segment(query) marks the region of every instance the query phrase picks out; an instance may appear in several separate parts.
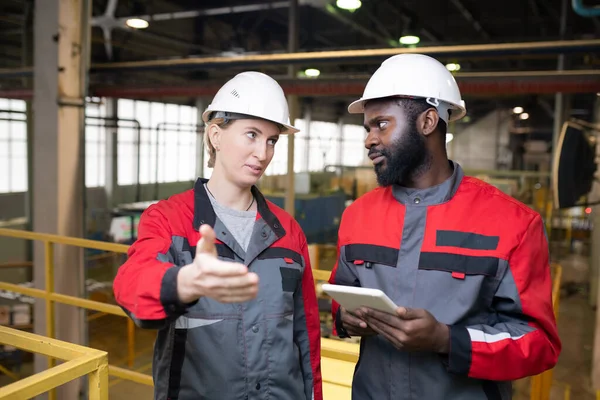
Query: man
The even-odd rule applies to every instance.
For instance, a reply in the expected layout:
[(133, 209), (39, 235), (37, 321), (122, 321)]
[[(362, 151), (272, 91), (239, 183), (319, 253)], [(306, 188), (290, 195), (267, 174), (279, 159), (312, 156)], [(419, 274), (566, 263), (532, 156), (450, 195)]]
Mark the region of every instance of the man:
[(365, 141), (380, 187), (362, 196), (345, 210), (339, 230), (338, 259), (329, 283), (382, 289), (399, 307), (394, 315), (362, 307), (352, 314), (333, 302), (335, 330), (340, 337), (361, 336), (360, 355), (353, 381), (353, 399), (401, 400), (415, 399), (505, 400), (512, 398), (510, 381), (542, 372), (555, 366), (561, 348), (551, 302), (551, 281), (548, 246), (542, 221), (537, 213), (488, 184), (465, 175), (458, 164), (448, 160), (445, 148), (447, 122), (462, 118), (466, 112), (458, 87), (453, 77), (440, 62), (425, 55), (407, 54), (392, 57), (385, 61), (369, 80), (362, 98), (349, 105), (349, 113), (363, 113), (367, 136)]

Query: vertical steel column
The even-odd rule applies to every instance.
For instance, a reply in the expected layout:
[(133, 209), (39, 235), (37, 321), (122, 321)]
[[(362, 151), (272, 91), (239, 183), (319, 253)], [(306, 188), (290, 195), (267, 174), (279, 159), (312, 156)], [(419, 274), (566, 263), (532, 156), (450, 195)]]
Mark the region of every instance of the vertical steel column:
[[(564, 93), (556, 93), (555, 98), (554, 124), (553, 141), (553, 152), (555, 151), (565, 115), (564, 110)], [(568, 0), (562, 0), (561, 5), (560, 36), (561, 40), (563, 39), (566, 33), (568, 6)], [(561, 71), (564, 70), (565, 64), (565, 56), (562, 52), (558, 57), (558, 61), (557, 70)]]
[[(600, 390), (600, 308), (597, 306), (600, 301), (600, 206), (597, 205), (592, 208), (592, 218), (593, 228), (591, 236), (590, 277), (590, 302), (592, 306), (596, 306), (596, 318), (592, 365), (592, 387), (596, 390)], [(595, 104), (594, 121), (596, 124), (600, 124), (600, 97), (597, 97)], [(595, 200), (600, 197), (600, 184), (596, 183), (593, 187), (590, 199)], [(600, 145), (596, 146), (596, 155), (600, 158)], [(596, 134), (596, 138), (600, 141), (600, 134)]]
[[(197, 160), (196, 171), (196, 177), (204, 177), (204, 168), (205, 164), (204, 153), (204, 128), (202, 128), (202, 131), (197, 134), (196, 145)], [(200, 98), (197, 98), (195, 104), (197, 111), (197, 126), (201, 126), (204, 127), (204, 123), (202, 119), (202, 114), (206, 107), (204, 99)]]
[[(293, 218), (295, 215), (295, 185), (294, 162), (294, 154), (295, 150), (294, 135), (288, 135), (288, 141), (287, 180), (287, 188), (285, 198), (285, 209)], [(298, 48), (298, 0), (291, 0), (289, 6), (288, 52), (297, 52)], [(288, 100), (290, 111), (290, 121), (292, 125), (299, 114), (298, 96), (294, 95), (289, 95)], [(297, 70), (295, 65), (288, 65), (288, 74), (290, 78), (294, 78)]]
[(344, 118), (341, 114), (338, 118), (337, 126), (338, 130), (338, 135), (337, 139), (333, 142), (337, 144), (336, 155), (336, 164), (338, 165), (342, 165), (343, 163), (343, 122)]
[[(89, 59), (89, 30), (90, 0), (36, 0), (34, 21), (34, 81), (33, 182), (33, 227), (35, 231), (78, 237), (83, 237), (84, 213), (84, 172), (83, 153), (84, 109)], [(56, 246), (54, 279), (56, 292), (80, 297), (83, 293), (83, 252), (73, 247)], [(67, 306), (57, 306), (56, 311), (56, 335), (58, 339), (76, 343), (82, 343), (84, 328), (83, 311)], [(34, 281), (36, 287), (43, 288), (45, 279), (44, 248), (37, 242), (34, 251)], [(64, 400), (79, 399), (82, 381), (77, 380), (58, 389), (57, 398)], [(44, 335), (46, 330), (44, 301), (37, 301), (35, 308), (35, 332)], [(44, 370), (47, 366), (44, 358), (36, 357), (36, 371)]]
[(312, 103), (307, 103), (304, 111), (305, 131), (305, 149), (303, 165), (303, 171), (309, 172), (310, 167), (310, 140), (311, 142), (310, 135), (311, 130), (310, 128), (312, 121)]
[(118, 122), (116, 121), (118, 118), (118, 99), (113, 98), (106, 99), (107, 118), (115, 118), (115, 124), (106, 122), (104, 128), (99, 123), (99, 129), (104, 129), (106, 137), (105, 158), (105, 194), (107, 201), (107, 208), (111, 209), (117, 205), (117, 191), (118, 185), (117, 181), (118, 167)]

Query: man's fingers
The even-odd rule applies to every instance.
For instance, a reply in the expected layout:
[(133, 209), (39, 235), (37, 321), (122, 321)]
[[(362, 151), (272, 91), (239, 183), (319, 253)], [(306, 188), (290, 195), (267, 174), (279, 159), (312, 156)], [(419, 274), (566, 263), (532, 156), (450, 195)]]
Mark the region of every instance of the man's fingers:
[(424, 310), (422, 309), (416, 309), (405, 307), (398, 307), (397, 310), (397, 316), (405, 320), (409, 320), (416, 319), (424, 317)]
[(196, 251), (196, 255), (203, 254), (208, 254), (215, 257), (217, 256), (217, 252), (215, 244), (216, 235), (213, 229), (210, 225), (206, 224), (201, 226), (199, 230), (201, 237), (197, 244)]
[(207, 284), (212, 286), (216, 289), (220, 289), (221, 291), (228, 292), (243, 290), (255, 288), (258, 286), (258, 276), (253, 273), (249, 273), (245, 275), (225, 277), (219, 277), (213, 276), (211, 281), (207, 282)]
[(243, 276), (248, 273), (248, 268), (243, 264), (235, 262), (224, 261), (203, 254), (198, 257), (198, 261), (202, 266), (203, 273), (210, 276), (222, 277)]
[(358, 311), (358, 315), (369, 323), (375, 320), (387, 325), (391, 326), (397, 329), (402, 329), (403, 323), (401, 319), (394, 315), (388, 313), (365, 307), (361, 307)]
[(353, 326), (359, 328), (367, 328), (367, 326), (366, 322), (353, 315), (353, 314), (346, 310), (345, 309), (342, 315), (342, 322), (345, 324)]

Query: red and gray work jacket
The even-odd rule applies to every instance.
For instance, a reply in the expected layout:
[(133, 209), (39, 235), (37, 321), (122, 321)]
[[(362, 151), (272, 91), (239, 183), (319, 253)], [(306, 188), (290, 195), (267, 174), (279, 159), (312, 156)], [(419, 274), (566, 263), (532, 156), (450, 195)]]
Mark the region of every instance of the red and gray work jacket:
[[(245, 252), (224, 225), (216, 216), (203, 184), (207, 180), (199, 179), (194, 188), (151, 206), (142, 215), (138, 230), (138, 239), (130, 248), (127, 261), (120, 268), (114, 282), (116, 301), (141, 328), (159, 329), (154, 351), (153, 372), (156, 400), (290, 399), (323, 400), (320, 366), (320, 323), (314, 284), (305, 236), (298, 223), (284, 211), (265, 199), (254, 186), (252, 190), (257, 202), (258, 212), (251, 240)], [(182, 304), (178, 299), (176, 284), (179, 270), (193, 261), (201, 224), (214, 226), (217, 237), (218, 259), (243, 263), (260, 277), (259, 290), (256, 298), (245, 303), (223, 304), (208, 298), (202, 298), (190, 304)]]
[[(427, 309), (439, 321), (450, 326), (450, 350), (448, 355), (425, 352), (399, 351), (381, 335), (363, 337), (353, 382), (353, 400), (375, 399), (380, 400), (504, 400), (512, 398), (510, 381), (540, 373), (554, 366), (561, 350), (551, 298), (552, 285), (547, 238), (542, 220), (538, 214), (494, 187), (474, 178), (464, 176), (460, 166), (455, 163), (453, 176), (440, 185), (422, 190), (394, 186), (376, 189), (361, 197), (345, 210), (340, 227), (337, 262), (329, 283), (382, 289), (398, 306)], [(344, 332), (339, 320), (339, 305), (334, 302), (333, 311), (337, 332)]]

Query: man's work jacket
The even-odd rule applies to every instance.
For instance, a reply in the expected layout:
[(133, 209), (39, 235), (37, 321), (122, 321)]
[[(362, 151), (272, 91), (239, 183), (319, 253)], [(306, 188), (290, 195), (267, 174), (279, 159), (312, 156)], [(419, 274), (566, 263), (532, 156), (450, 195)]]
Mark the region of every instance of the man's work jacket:
[[(258, 207), (257, 218), (247, 251), (243, 250), (226, 227), (216, 216), (203, 184), (207, 180), (199, 179), (194, 188), (151, 206), (143, 214), (139, 224), (137, 241), (131, 246), (126, 263), (121, 266), (114, 281), (114, 291), (117, 302), (140, 328), (159, 329), (154, 351), (153, 372), (156, 400), (222, 400), (285, 399), (322, 400), (320, 361), (320, 324), (314, 284), (305, 236), (298, 223), (283, 210), (266, 200), (256, 188), (252, 188)], [(203, 224), (213, 225), (217, 238), (218, 259), (243, 263), (260, 278), (257, 298), (244, 303), (224, 304), (208, 298), (202, 298), (190, 304), (181, 304), (177, 294), (177, 275), (180, 268), (193, 262), (197, 242), (200, 238), (199, 227)]]
[[(539, 214), (492, 186), (472, 177), (465, 177), (459, 165), (453, 162), (454, 174), (441, 185), (421, 190), (404, 188), (397, 186), (378, 188), (361, 197), (344, 211), (339, 232), (338, 259), (329, 283), (382, 289), (398, 306), (426, 309), (439, 321), (450, 326), (450, 350), (448, 355), (397, 350), (381, 335), (363, 337), (353, 382), (353, 400), (375, 399), (380, 400), (504, 400), (512, 398), (510, 381), (539, 373), (554, 366), (561, 350), (551, 298), (552, 285), (548, 246), (544, 226)], [(339, 332), (339, 304), (333, 303), (333, 315)]]

